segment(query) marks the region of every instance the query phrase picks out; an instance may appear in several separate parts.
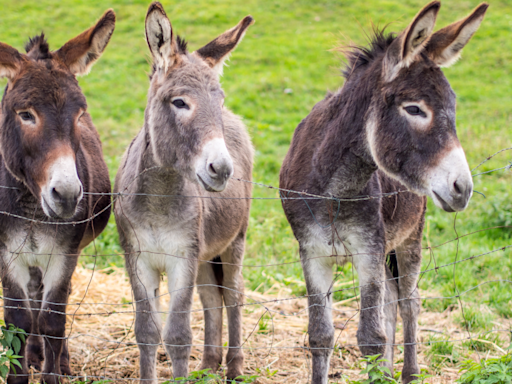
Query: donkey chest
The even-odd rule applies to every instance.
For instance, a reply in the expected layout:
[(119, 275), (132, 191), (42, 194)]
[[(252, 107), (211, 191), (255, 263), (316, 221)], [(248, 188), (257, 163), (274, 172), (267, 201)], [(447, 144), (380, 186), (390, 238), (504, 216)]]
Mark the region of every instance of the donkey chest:
[(36, 230), (20, 230), (10, 232), (4, 242), (5, 248), (5, 252), (4, 257), (11, 263), (31, 267), (35, 266), (43, 268), (47, 266), (53, 256), (58, 257), (68, 252), (62, 241), (61, 236), (53, 231), (49, 231), (34, 229)]
[(362, 243), (361, 234), (356, 229), (338, 226), (335, 228), (323, 228), (317, 225), (311, 225), (308, 229), (301, 242), (301, 246), (307, 250), (308, 257), (315, 257), (324, 258), (327, 260), (332, 260), (332, 263), (342, 264), (347, 261), (355, 253), (359, 252), (362, 247)]
[[(190, 252), (196, 243), (194, 232), (185, 226), (178, 225), (162, 226), (150, 225), (142, 227), (135, 228), (131, 239), (139, 259), (144, 262), (159, 270), (165, 270), (181, 259), (190, 257)], [(140, 251), (140, 254), (136, 251)]]

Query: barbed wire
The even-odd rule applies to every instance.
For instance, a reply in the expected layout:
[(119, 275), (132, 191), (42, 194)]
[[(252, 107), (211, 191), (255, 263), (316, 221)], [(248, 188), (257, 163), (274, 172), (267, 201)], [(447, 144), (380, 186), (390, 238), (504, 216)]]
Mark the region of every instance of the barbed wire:
[[(287, 312), (274, 306), (282, 303), (300, 300), (306, 300), (314, 296), (326, 296), (353, 290), (354, 296), (346, 300), (356, 299), (362, 288), (375, 284), (385, 284), (415, 275), (423, 276), (429, 273), (435, 273), (444, 268), (453, 267), (455, 272), (458, 265), (489, 255), (509, 250), (512, 245), (505, 245), (458, 260), (460, 241), (466, 237), (496, 229), (510, 229), (512, 226), (491, 226), (459, 235), (456, 228), (457, 215), (454, 220), (454, 229), (456, 237), (436, 245), (421, 248), (431, 253), (445, 245), (456, 242), (457, 248), (454, 261), (440, 265), (428, 266), (419, 272), (402, 275), (365, 284), (359, 284), (353, 279), (351, 286), (336, 288), (335, 283), (339, 276), (335, 276), (331, 288), (326, 292), (267, 299), (256, 298), (250, 294), (218, 284), (196, 284), (143, 299), (120, 302), (86, 302), (87, 289), (81, 301), (65, 304), (29, 297), (22, 299), (0, 295), (0, 299), (4, 301), (0, 308), (52, 313), (61, 316), (70, 316), (74, 322), (75, 318), (96, 316), (105, 317), (139, 313), (165, 315), (173, 313), (189, 314), (227, 308), (261, 306), (263, 311), (252, 330), (240, 346), (192, 344), (169, 344), (162, 340), (158, 343), (143, 343), (126, 340), (133, 330), (133, 323), (120, 340), (113, 340), (88, 333), (72, 332), (62, 337), (36, 333), (26, 332), (27, 336), (42, 337), (46, 339), (58, 339), (68, 341), (83, 338), (91, 338), (107, 344), (115, 344), (104, 363), (106, 373), (107, 361), (117, 348), (121, 346), (131, 347), (136, 346), (199, 347), (207, 346), (214, 348), (252, 351), (259, 350), (268, 350), (267, 356), (274, 350), (299, 350), (304, 353), (317, 349), (333, 349), (365, 346), (370, 347), (388, 345), (395, 347), (413, 344), (422, 345), (431, 345), (437, 343), (462, 343), (466, 341), (473, 343), (480, 337), (493, 333), (506, 333), (512, 336), (512, 329), (495, 329), (478, 333), (471, 332), (468, 326), (462, 297), (489, 284), (512, 284), (512, 279), (490, 279), (460, 291), (454, 286), (455, 294), (420, 297), (422, 301), (432, 300), (443, 301), (459, 300), (459, 305), (466, 328), (467, 336), (460, 338), (420, 341), (413, 343), (388, 343), (359, 345), (355, 343), (338, 343), (338, 337), (334, 348), (315, 348), (308, 345), (274, 345), (274, 317), (278, 315), (285, 317), (296, 317), (307, 313), (313, 307), (320, 306), (337, 313), (355, 312), (347, 321), (339, 335), (346, 329), (346, 325), (364, 311), (397, 304), (411, 298), (407, 297), (364, 308), (357, 301), (357, 306), (340, 309), (324, 304), (316, 304), (306, 305), (292, 312)], [(147, 301), (157, 300), (184, 290), (200, 288), (213, 288), (231, 291), (245, 298), (244, 302), (233, 305), (226, 305), (182, 311), (146, 310), (138, 310), (133, 307)], [(375, 195), (347, 197), (324, 196), (310, 193), (306, 191), (295, 191), (234, 177), (234, 181), (247, 183), (279, 192), (279, 197), (251, 197), (250, 200), (302, 200), (306, 201), (319, 199), (337, 202), (350, 202), (393, 197), (401, 193), (412, 193), (409, 189)], [(0, 215), (8, 216), (34, 223), (49, 225), (75, 225), (88, 223), (113, 206), (120, 198), (134, 196), (215, 199), (250, 199), (205, 195), (168, 195), (116, 192), (106, 194), (85, 192), (86, 195), (111, 196), (112, 200), (109, 205), (90, 217), (76, 221), (52, 221), (40, 220), (1, 210)], [(255, 328), (268, 313), (272, 322), (271, 343), (265, 346), (245, 345), (255, 332)], [(208, 260), (202, 261), (216, 265), (231, 265), (246, 268), (263, 268), (283, 266), (302, 262), (299, 260), (256, 265)], [(131, 377), (112, 378), (107, 375), (63, 375), (50, 373), (44, 375), (73, 379), (116, 380), (139, 381), (142, 379)], [(9, 251), (12, 258), (24, 255), (69, 256), (63, 253), (45, 253), (18, 251)], [(348, 261), (357, 256), (370, 255), (369, 253), (336, 254), (317, 256), (313, 258), (344, 258)], [(78, 312), (80, 307), (95, 305), (117, 307), (123, 307), (122, 309)], [(474, 174), (473, 177), (511, 169), (512, 161), (505, 166)], [(185, 259), (183, 256), (140, 250), (132, 253), (137, 254), (145, 253)], [(488, 157), (475, 167), (472, 172), (497, 155), (512, 148), (510, 147), (499, 151)], [(122, 253), (99, 254), (97, 253), (84, 255), (94, 257), (95, 261), (101, 257), (126, 255)], [(67, 311), (51, 309), (47, 306), (56, 306), (69, 308), (76, 307), (72, 314)], [(93, 267), (88, 285), (90, 285), (97, 266)], [(144, 170), (135, 178), (156, 168), (152, 167)], [(160, 381), (174, 382), (173, 378), (159, 378)], [(5, 305), (6, 300), (20, 305)], [(17, 189), (16, 187), (0, 186), (6, 189)], [(4, 332), (17, 332), (4, 328)], [(1, 270), (5, 277), (6, 270)], [(133, 306), (131, 310), (124, 308)], [(18, 373), (21, 378), (25, 375)], [(455, 285), (455, 274), (453, 280)]]

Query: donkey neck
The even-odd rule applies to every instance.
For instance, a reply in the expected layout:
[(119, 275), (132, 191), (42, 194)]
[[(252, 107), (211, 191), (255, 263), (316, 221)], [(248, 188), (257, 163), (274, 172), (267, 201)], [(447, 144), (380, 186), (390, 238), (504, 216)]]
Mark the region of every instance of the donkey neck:
[(130, 146), (129, 151), (137, 151), (138, 155), (137, 173), (134, 181), (137, 192), (141, 193), (157, 195), (178, 195), (183, 192), (186, 182), (184, 176), (179, 173), (175, 168), (168, 166), (161, 166), (156, 159), (151, 146), (149, 129), (145, 125), (139, 135)]
[(380, 84), (380, 71), (376, 70), (381, 64), (381, 59), (354, 70), (348, 77), (343, 87), (326, 99), (327, 106), (324, 112), (329, 117), (324, 128), (324, 136), (312, 159), (315, 169), (317, 185), (321, 188), (323, 193), (341, 197), (352, 197), (363, 192), (373, 174), (378, 168), (370, 152), (367, 140), (366, 129), (366, 124), (372, 104), (373, 97)]

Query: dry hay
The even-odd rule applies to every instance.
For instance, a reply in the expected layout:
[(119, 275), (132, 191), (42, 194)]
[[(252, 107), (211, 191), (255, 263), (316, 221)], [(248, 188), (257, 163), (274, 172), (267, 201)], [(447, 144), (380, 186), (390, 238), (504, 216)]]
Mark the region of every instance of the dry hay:
[[(72, 282), (73, 290), (69, 301), (67, 327), (73, 374), (91, 378), (100, 376), (113, 379), (115, 383), (133, 383), (138, 376), (138, 352), (133, 331), (134, 319), (131, 290), (127, 277), (122, 269), (110, 269), (108, 273), (77, 267)], [(306, 299), (279, 300), (292, 297), (291, 289), (276, 284), (266, 293), (246, 292), (246, 304), (262, 301), (266, 304), (246, 305), (244, 309), (243, 324), (245, 356), (245, 374), (258, 374), (258, 383), (307, 383), (310, 370), (310, 356), (302, 347), (307, 346), (307, 322)], [(340, 378), (343, 373), (353, 379), (360, 378), (359, 350), (356, 346), (357, 314), (357, 302), (353, 298), (335, 304), (334, 319), (338, 347), (333, 354), (330, 374), (333, 382), (345, 382)], [(423, 312), (420, 317), (419, 341), (424, 342), (433, 334), (441, 334), (452, 339), (460, 339), (468, 334), (454, 324), (452, 313), (448, 312), (442, 313)], [(199, 299), (195, 293), (192, 317), (193, 345), (189, 366), (190, 370), (198, 370), (201, 362), (204, 325)], [(431, 383), (453, 383), (458, 376), (458, 369), (447, 361)], [(161, 347), (158, 354), (158, 377), (171, 379), (171, 364)], [(429, 361), (425, 353), (427, 347), (420, 343), (419, 350), (419, 361), (421, 368), (429, 369)], [(403, 352), (395, 348), (395, 368), (402, 369)], [(403, 342), (400, 322), (396, 342)], [(227, 340), (226, 325), (223, 340)], [(162, 305), (168, 300), (164, 295)]]

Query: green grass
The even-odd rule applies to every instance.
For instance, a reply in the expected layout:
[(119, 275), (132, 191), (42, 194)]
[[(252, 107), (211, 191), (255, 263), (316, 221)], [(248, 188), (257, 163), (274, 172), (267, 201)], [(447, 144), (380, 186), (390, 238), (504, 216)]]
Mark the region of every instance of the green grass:
[[(295, 127), (324, 96), (327, 90), (335, 90), (344, 83), (340, 76), (341, 58), (332, 48), (351, 42), (364, 44), (372, 22), (381, 26), (391, 23), (389, 30), (402, 30), (426, 1), (412, 0), (320, 1), (316, 0), (282, 1), (190, 0), (186, 2), (163, 2), (176, 32), (188, 39), (190, 50), (195, 50), (235, 24), (249, 13), (257, 20), (232, 56), (222, 78), (227, 106), (244, 118), (256, 149), (253, 180), (278, 186), (278, 173)], [(27, 38), (44, 29), (54, 50), (91, 25), (108, 6), (115, 9), (118, 19), (116, 30), (104, 55), (88, 76), (80, 79), (94, 121), (100, 133), (112, 180), (123, 152), (142, 124), (148, 85), (148, 51), (143, 37), (144, 19), (148, 1), (91, 0), (54, 2), (49, 0), (20, 1), (2, 3), (0, 40), (21, 49)], [(458, 96), (457, 116), (458, 134), (472, 168), (495, 151), (512, 145), (512, 137), (509, 133), (512, 114), (512, 3), (505, 1), (493, 1), (483, 24), (466, 48), (460, 61), (444, 71)], [(296, 294), (305, 293), (297, 243), (284, 216), (279, 200), (254, 200), (252, 206), (245, 261), (249, 265), (290, 263), (285, 265), (243, 269), (248, 288), (266, 290), (276, 282), (291, 286)], [(423, 246), (436, 246), (456, 237), (454, 224), (459, 235), (491, 227), (512, 225), (511, 174), (508, 170), (475, 177), (475, 189), (487, 197), (475, 194), (468, 210), (457, 215), (444, 212), (429, 202)], [(453, 296), (486, 281), (511, 278), (512, 270), (511, 250), (504, 250), (425, 274), (419, 287), (435, 296)], [(439, 266), (511, 244), (512, 228), (501, 228), (481, 232), (424, 252), (424, 267)], [(466, 307), (483, 303), (498, 315), (508, 317), (512, 316), (512, 290), (509, 282), (490, 282), (464, 294), (461, 299)], [(86, 249), (85, 253), (98, 255), (96, 261), (99, 267), (123, 264), (120, 256), (105, 256), (121, 252), (112, 218), (110, 224), (93, 246)], [(465, 16), (480, 0), (453, 1), (443, 3), (437, 25), (443, 26)], [(512, 152), (504, 152), (481, 167), (480, 172), (507, 165)], [(425, 300), (424, 304), (428, 309), (441, 311), (458, 303), (457, 299)], [(278, 197), (274, 191), (255, 186), (254, 197)], [(352, 280), (352, 267), (344, 266), (339, 276), (341, 282)], [(353, 290), (337, 294), (337, 300), (354, 296)], [(83, 257), (83, 264), (94, 265), (94, 257)]]

